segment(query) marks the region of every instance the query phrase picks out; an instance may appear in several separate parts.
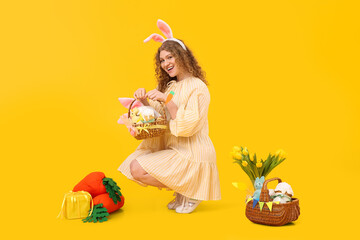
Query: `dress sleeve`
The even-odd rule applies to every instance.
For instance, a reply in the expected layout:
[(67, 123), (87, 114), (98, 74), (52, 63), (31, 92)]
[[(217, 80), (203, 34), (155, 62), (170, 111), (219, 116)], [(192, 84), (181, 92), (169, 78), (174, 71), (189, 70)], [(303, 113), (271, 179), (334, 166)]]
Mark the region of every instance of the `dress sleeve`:
[(189, 137), (193, 135), (200, 130), (203, 126), (207, 118), (208, 111), (210, 100), (210, 95), (208, 90), (206, 86), (199, 89), (195, 89), (191, 92), (187, 102), (185, 104), (181, 104), (178, 108), (177, 114), (176, 115), (176, 119), (170, 120), (169, 126), (171, 133), (177, 137)]

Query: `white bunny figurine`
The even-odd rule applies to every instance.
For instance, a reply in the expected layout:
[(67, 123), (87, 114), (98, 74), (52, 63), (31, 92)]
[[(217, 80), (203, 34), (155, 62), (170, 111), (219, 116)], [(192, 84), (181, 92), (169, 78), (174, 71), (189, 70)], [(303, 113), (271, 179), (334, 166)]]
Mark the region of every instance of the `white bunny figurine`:
[(270, 196), (273, 198), (273, 202), (278, 202), (283, 203), (290, 202), (294, 194), (292, 189), (290, 185), (289, 184), (285, 182), (281, 182), (276, 186), (274, 195)]
[(269, 193), (269, 196), (272, 197), (275, 193), (274, 189), (268, 189)]

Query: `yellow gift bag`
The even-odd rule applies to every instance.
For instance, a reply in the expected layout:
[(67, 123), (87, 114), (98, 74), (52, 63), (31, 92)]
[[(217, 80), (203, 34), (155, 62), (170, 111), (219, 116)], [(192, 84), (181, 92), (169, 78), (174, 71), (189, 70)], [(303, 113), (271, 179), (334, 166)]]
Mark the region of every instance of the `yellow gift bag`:
[(85, 218), (90, 215), (91, 215), (93, 208), (93, 203), (91, 195), (87, 192), (86, 191), (82, 191), (74, 192), (70, 191), (70, 192), (65, 194), (62, 205), (61, 210), (58, 216), (59, 219), (59, 217), (63, 218), (64, 217), (68, 219), (74, 219)]

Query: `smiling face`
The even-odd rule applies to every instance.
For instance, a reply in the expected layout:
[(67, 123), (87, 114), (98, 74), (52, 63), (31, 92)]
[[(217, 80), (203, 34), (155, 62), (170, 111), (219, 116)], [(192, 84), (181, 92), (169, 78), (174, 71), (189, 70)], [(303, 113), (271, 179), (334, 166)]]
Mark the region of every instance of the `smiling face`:
[(176, 77), (181, 71), (181, 67), (176, 63), (174, 55), (172, 53), (165, 50), (162, 50), (160, 53), (160, 60), (161, 68), (171, 77)]
[[(205, 74), (202, 70), (189, 47), (186, 45), (186, 50), (183, 49), (180, 44), (174, 41), (164, 41), (157, 51), (155, 55), (155, 72), (158, 83), (158, 90), (164, 93), (168, 86), (168, 83), (172, 80), (181, 81), (191, 76), (199, 78), (206, 84), (208, 83), (205, 79)], [(171, 67), (175, 67), (172, 70)]]

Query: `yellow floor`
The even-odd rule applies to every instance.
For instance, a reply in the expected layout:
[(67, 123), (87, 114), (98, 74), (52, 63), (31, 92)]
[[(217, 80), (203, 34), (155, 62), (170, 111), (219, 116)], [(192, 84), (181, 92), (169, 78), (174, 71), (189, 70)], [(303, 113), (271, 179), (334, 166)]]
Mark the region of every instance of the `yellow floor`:
[[(80, 220), (63, 220), (55, 219), (61, 204), (62, 197), (60, 189), (50, 189), (47, 193), (43, 192), (37, 193), (37, 200), (29, 199), (23, 208), (23, 213), (7, 217), (7, 230), (16, 239), (23, 239), (31, 236), (40, 239), (48, 239), (53, 237), (57, 239), (98, 239), (105, 238), (128, 239), (222, 239), (230, 240), (241, 239), (278, 239), (279, 235), (289, 236), (293, 239), (302, 239), (306, 238), (315, 239), (326, 237), (330, 239), (335, 239), (344, 235), (344, 230), (350, 230), (356, 224), (349, 221), (339, 221), (340, 218), (349, 220), (349, 214), (337, 208), (331, 209), (329, 203), (320, 203), (315, 207), (308, 192), (302, 192), (299, 196), (300, 200), (301, 214), (298, 220), (290, 224), (280, 227), (265, 226), (252, 223), (244, 215), (244, 193), (232, 187), (223, 187), (223, 200), (214, 202), (204, 202), (200, 204), (196, 211), (190, 214), (178, 214), (166, 208), (166, 204), (172, 199), (172, 192), (163, 191), (153, 188), (144, 188), (134, 183), (123, 182), (122, 191), (125, 197), (125, 204), (122, 209), (111, 214), (108, 221), (103, 223), (84, 223)], [(41, 201), (44, 201), (46, 208), (42, 207)], [(27, 207), (32, 207), (28, 211)], [(344, 212), (339, 214), (339, 210)], [(38, 209), (35, 213), (34, 208)]]

